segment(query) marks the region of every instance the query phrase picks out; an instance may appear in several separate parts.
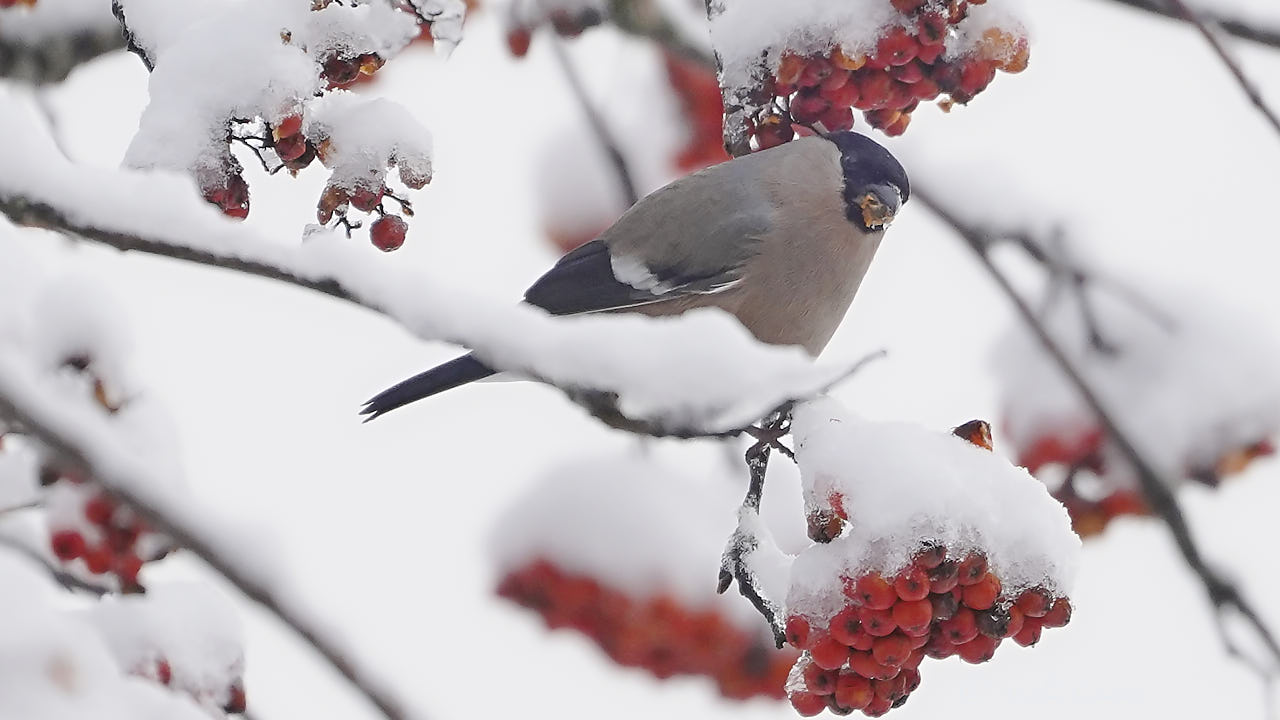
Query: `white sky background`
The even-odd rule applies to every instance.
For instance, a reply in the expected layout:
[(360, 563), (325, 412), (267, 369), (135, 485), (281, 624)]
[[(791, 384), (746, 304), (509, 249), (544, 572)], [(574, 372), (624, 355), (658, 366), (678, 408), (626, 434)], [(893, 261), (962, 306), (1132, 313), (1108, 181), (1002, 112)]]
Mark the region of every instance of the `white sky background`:
[[(390, 321), (305, 291), (169, 261), (83, 248), (74, 261), (99, 272), (130, 312), (141, 375), (172, 410), (182, 436), (189, 478), (202, 501), (275, 533), (268, 548), (317, 608), (435, 718), (794, 718), (784, 703), (723, 703), (703, 679), (656, 680), (612, 665), (589, 642), (570, 632), (547, 633), (536, 616), (495, 599), (486, 543), (496, 517), (549, 466), (567, 458), (628, 448), (633, 440), (595, 425), (553, 391), (524, 383), (463, 388), (362, 427), (355, 413), (360, 402), (384, 387), (455, 353), (455, 348), (418, 342)], [(1098, 2), (1020, 3), (1034, 24), (1032, 67), (1022, 76), (1002, 76), (971, 105), (947, 116), (924, 107), (905, 139), (914, 155), (946, 158), (968, 174), (916, 179), (933, 187), (981, 184), (994, 196), (1028, 197), (1069, 214), (1071, 232), (1111, 265), (1200, 285), (1280, 319), (1275, 198), (1280, 190), (1280, 144), (1192, 30)], [(1164, 530), (1153, 522), (1121, 522), (1086, 546), (1073, 623), (1028, 651), (1007, 643), (987, 666), (928, 661), (921, 688), (892, 717), (907, 720), (945, 713), (1000, 718), (1262, 717), (1262, 692), (1251, 674), (1224, 658), (1197, 584), (1183, 571)], [(514, 299), (554, 258), (535, 220), (533, 162), (543, 139), (580, 118), (538, 37), (528, 61), (511, 62), (490, 19), (479, 16), (447, 65), (416, 49), (388, 64), (374, 89), (408, 105), (436, 136), (436, 180), (413, 197), (418, 211), (404, 249), (383, 259), (450, 271), (479, 290)], [(835, 394), (863, 415), (947, 427), (976, 416), (999, 421), (985, 355), (990, 341), (1009, 318), (1008, 308), (958, 242), (917, 205), (908, 204), (891, 232), (827, 358), (852, 358), (884, 346), (891, 355)], [(1182, 494), (1208, 554), (1240, 577), (1274, 625), (1280, 626), (1280, 588), (1269, 531), (1280, 494), (1277, 464), (1265, 461), (1215, 495), (1191, 488)], [(248, 701), (260, 719), (371, 717), (344, 685), (258, 612), (248, 609)], [(108, 166), (119, 162), (145, 100), (146, 73), (136, 58), (118, 53), (82, 69), (52, 97), (66, 142), (75, 158)], [(250, 168), (255, 227), (295, 237), (311, 215), (325, 173), (266, 179)], [(624, 66), (645, 61), (604, 31), (595, 31), (577, 48), (600, 98), (634, 107), (627, 87), (610, 84)], [(1235, 44), (1273, 104), (1280, 105), (1280, 54)], [(661, 453), (696, 469), (717, 470), (722, 456), (709, 446), (662, 444)], [(190, 575), (192, 566), (169, 560), (150, 572), (155, 579)]]

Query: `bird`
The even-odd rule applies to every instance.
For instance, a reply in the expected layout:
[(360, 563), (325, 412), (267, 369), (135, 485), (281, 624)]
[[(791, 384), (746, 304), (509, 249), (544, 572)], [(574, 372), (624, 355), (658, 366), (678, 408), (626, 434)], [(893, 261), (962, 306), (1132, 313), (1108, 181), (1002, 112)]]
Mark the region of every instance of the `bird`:
[[(860, 132), (845, 131), (806, 137), (717, 164), (671, 182), (640, 200), (598, 237), (569, 252), (527, 289), (523, 301), (556, 316), (628, 311), (654, 316), (676, 315), (698, 307), (717, 307), (735, 316), (761, 343), (800, 346), (814, 358), (824, 349), (848, 310), (889, 224), (910, 196), (910, 184), (904, 168), (888, 150)], [(361, 410), (366, 422), (416, 401), (492, 376), (497, 372), (469, 353), (409, 378), (369, 399)]]

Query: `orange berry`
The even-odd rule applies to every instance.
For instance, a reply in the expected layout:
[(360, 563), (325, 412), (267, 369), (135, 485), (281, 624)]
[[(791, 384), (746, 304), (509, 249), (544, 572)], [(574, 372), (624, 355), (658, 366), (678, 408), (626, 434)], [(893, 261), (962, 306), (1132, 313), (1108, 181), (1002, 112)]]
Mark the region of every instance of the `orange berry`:
[(928, 597), (912, 601), (900, 601), (893, 607), (892, 616), (896, 625), (908, 634), (913, 635), (926, 634), (934, 618), (934, 611), (933, 604)]
[(825, 669), (815, 663), (810, 663), (803, 671), (805, 686), (808, 691), (818, 695), (830, 695), (836, 691), (837, 671)]
[(983, 635), (979, 635), (973, 639), (957, 647), (957, 654), (968, 663), (979, 664), (989, 661), (993, 656), (1000, 641)]
[(897, 629), (897, 625), (893, 618), (893, 612), (889, 609), (873, 609), (869, 607), (862, 607), (859, 616), (864, 632), (875, 637), (885, 637)]
[(1041, 587), (1026, 589), (1016, 600), (1016, 605), (1027, 617), (1039, 618), (1044, 616), (1049, 610), (1053, 601), (1048, 592)]
[(976, 583), (963, 587), (961, 602), (973, 610), (984, 610), (992, 607), (1001, 592), (1001, 584), (994, 574), (988, 572)]
[(1072, 608), (1070, 602), (1067, 598), (1060, 598), (1055, 600), (1049, 611), (1041, 618), (1041, 624), (1045, 627), (1053, 628), (1058, 627), (1062, 627), (1068, 624), (1072, 615)]
[(851, 596), (865, 607), (876, 610), (888, 609), (897, 601), (898, 597), (894, 588), (890, 583), (877, 573), (869, 573), (858, 578), (854, 585), (855, 594)]
[(970, 641), (979, 635), (975, 614), (970, 608), (960, 607), (953, 617), (940, 623), (939, 628), (943, 636), (953, 645), (961, 645)]
[(802, 650), (809, 649), (811, 640), (810, 624), (807, 619), (799, 615), (793, 615), (787, 618), (785, 625), (785, 633), (788, 643), (794, 647)]
[(1026, 647), (1032, 646), (1039, 642), (1042, 631), (1042, 626), (1038, 619), (1028, 617), (1025, 619), (1021, 628), (1013, 637), (1014, 641), (1020, 645)]
[(987, 558), (982, 553), (972, 553), (963, 559), (960, 563), (958, 571), (959, 585), (970, 585), (981, 581), (988, 571), (988, 565)]
[(888, 636), (879, 638), (875, 641), (872, 651), (873, 658), (882, 665), (890, 667), (898, 667), (907, 660), (913, 649), (911, 642), (905, 635), (895, 633)]
[(803, 717), (811, 717), (820, 714), (823, 710), (827, 709), (827, 704), (825, 698), (815, 694), (803, 692), (796, 692), (789, 695), (789, 699), (794, 709)]
[(813, 644), (809, 651), (815, 663), (823, 669), (834, 670), (841, 668), (849, 658), (850, 651), (847, 647), (831, 637), (825, 637)]
[(894, 588), (899, 598), (906, 601), (922, 600), (930, 594), (930, 584), (927, 570), (914, 566), (908, 566), (894, 579)]
[(842, 706), (858, 710), (865, 708), (873, 700), (874, 694), (871, 681), (867, 678), (855, 672), (843, 671), (839, 674), (835, 694), (835, 698)]

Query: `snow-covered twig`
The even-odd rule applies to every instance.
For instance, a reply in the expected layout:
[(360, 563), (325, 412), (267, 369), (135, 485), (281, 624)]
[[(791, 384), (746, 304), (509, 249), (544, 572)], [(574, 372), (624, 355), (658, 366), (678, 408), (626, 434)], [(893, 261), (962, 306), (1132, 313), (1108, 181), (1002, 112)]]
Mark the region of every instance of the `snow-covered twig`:
[(559, 37), (552, 33), (548, 33), (555, 59), (565, 79), (585, 116), (596, 138), (610, 161), (628, 207), (635, 205), (639, 198), (637, 187), (632, 173), (618, 143), (598, 110), (590, 100), (578, 72)]
[(1205, 18), (1196, 10), (1187, 5), (1183, 0), (1168, 0), (1171, 6), (1175, 8), (1182, 18), (1196, 27), (1218, 56), (1255, 107), (1264, 116), (1275, 131), (1280, 135), (1280, 117), (1267, 105), (1255, 83), (1246, 75), (1239, 63), (1223, 43), (1211, 22)]
[[(250, 599), (263, 606), (313, 648), (388, 720), (409, 720), (420, 716), (410, 712), (385, 682), (351, 660), (344, 649), (310, 613), (285, 600), (261, 578), (215, 546), (215, 542), (149, 493), (156, 485), (130, 454), (119, 452), (111, 442), (114, 433), (103, 416), (76, 412), (42, 396), (36, 384), (16, 373), (0, 373), (0, 419), (18, 426), (45, 445), (57, 465), (73, 469), (94, 481), (115, 500), (129, 507), (152, 526), (204, 561)], [(140, 476), (128, 475), (135, 470)]]
[[(1274, 48), (1280, 49), (1280, 28), (1266, 27), (1250, 21), (1220, 13), (1199, 11), (1200, 16), (1232, 36)], [(1180, 9), (1166, 0), (1110, 0), (1119, 4), (1177, 20), (1186, 20)]]
[[(975, 254), (992, 279), (1014, 305), (1018, 314), (1030, 327), (1037, 339), (1097, 418), (1122, 456), (1131, 464), (1146, 499), (1152, 510), (1167, 525), (1184, 560), (1203, 586), (1219, 621), (1231, 612), (1238, 613), (1254, 631), (1271, 656), (1273, 666), (1280, 666), (1280, 644), (1267, 624), (1235, 583), (1227, 579), (1206, 560), (1192, 534), (1186, 519), (1172, 489), (1175, 485), (1167, 480), (1129, 438), (1097, 391), (1091, 386), (1035, 312), (990, 258), (990, 249), (999, 236), (990, 235), (977, 225), (969, 222), (928, 189), (913, 182), (913, 197), (926, 206), (956, 233)], [(1230, 653), (1238, 657), (1244, 656), (1231, 638), (1224, 633), (1223, 638)]]

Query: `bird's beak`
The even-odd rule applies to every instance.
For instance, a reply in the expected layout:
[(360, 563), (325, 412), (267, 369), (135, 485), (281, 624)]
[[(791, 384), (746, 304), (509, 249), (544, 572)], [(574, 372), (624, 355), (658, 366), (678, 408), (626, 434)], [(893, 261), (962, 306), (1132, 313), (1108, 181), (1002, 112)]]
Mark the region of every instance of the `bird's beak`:
[(901, 205), (901, 199), (899, 191), (894, 187), (887, 185), (877, 184), (864, 187), (864, 191), (858, 199), (864, 225), (871, 229), (881, 229), (887, 227), (893, 220)]

